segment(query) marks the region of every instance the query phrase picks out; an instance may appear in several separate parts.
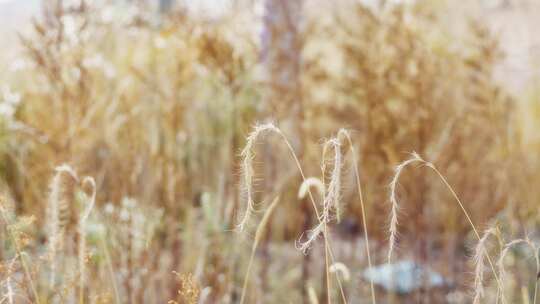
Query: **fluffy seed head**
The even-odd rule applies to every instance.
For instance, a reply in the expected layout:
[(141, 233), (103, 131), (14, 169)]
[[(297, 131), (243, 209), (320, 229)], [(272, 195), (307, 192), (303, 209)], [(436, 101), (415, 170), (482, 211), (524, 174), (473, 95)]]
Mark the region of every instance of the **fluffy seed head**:
[[(339, 202), (341, 182), (340, 181), (342, 164), (341, 143), (335, 138), (326, 141), (323, 150), (325, 151), (329, 148), (333, 148), (334, 152), (334, 158), (333, 167), (329, 183), (327, 188), (325, 189), (323, 182), (323, 209), (320, 215), (319, 222), (316, 227), (307, 232), (307, 240), (297, 242), (297, 248), (306, 254), (312, 244), (318, 237), (323, 232), (324, 226), (330, 222), (331, 214), (332, 211), (339, 212)], [(325, 173), (324, 156), (323, 157), (323, 177)]]
[(255, 126), (252, 132), (248, 135), (245, 147), (244, 148), (241, 153), (242, 161), (241, 169), (243, 178), (243, 185), (246, 196), (247, 202), (246, 210), (242, 219), (238, 226), (237, 225), (239, 231), (243, 231), (249, 220), (254, 210), (255, 203), (253, 197), (253, 178), (254, 174), (253, 163), (254, 156), (253, 147), (259, 136), (265, 132), (274, 132), (281, 135), (281, 131), (271, 123), (267, 123), (265, 124), (260, 124)]
[(396, 166), (394, 175), (392, 180), (390, 184), (390, 199), (391, 205), (390, 224), (389, 231), (390, 235), (389, 239), (388, 262), (390, 263), (393, 251), (397, 240), (398, 228), (398, 217), (399, 205), (396, 196), (396, 189), (398, 182), (400, 176), (404, 168), (413, 163), (418, 162), (426, 164), (430, 164), (425, 161), (415, 152), (412, 152), (410, 158)]
[(474, 260), (475, 265), (474, 296), (473, 303), (476, 304), (480, 303), (480, 299), (484, 297), (484, 286), (483, 286), (485, 267), (485, 260), (487, 256), (487, 246), (486, 248), (488, 237), (491, 235), (496, 236), (496, 228), (492, 227), (487, 229), (478, 243), (475, 249)]

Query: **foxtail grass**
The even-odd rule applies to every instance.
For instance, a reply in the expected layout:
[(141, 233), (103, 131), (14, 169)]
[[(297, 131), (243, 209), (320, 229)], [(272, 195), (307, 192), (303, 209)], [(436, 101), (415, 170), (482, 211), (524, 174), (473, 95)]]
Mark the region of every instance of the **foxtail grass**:
[(416, 163), (422, 164), (434, 171), (451, 193), (457, 203), (465, 216), (474, 233), (478, 241), (475, 251), (475, 300), (479, 292), (480, 298), (483, 293), (483, 283), (481, 288), (480, 285), (483, 281), (483, 272), (484, 266), (479, 264), (483, 264), (484, 257), (488, 262), (499, 289), (501, 291), (502, 284), (496, 270), (491, 258), (486, 249), (486, 238), (492, 233), (489, 229), (482, 237), (479, 233), (464, 205), (461, 201), (456, 193), (442, 174), (435, 166), (434, 164), (423, 159), (416, 152), (412, 152), (410, 158), (399, 164), (395, 169), (395, 173), (390, 185), (390, 191), (391, 211), (390, 216), (388, 262), (391, 262), (393, 250), (397, 241), (398, 227), (398, 215), (399, 205), (396, 196), (396, 189), (400, 175), (405, 168), (410, 165)]
[[(333, 147), (336, 153), (334, 164), (334, 168), (329, 188), (323, 196), (323, 206), (322, 211), (319, 211), (310, 187), (307, 187), (307, 193), (319, 223), (314, 229), (308, 232), (308, 240), (300, 243), (299, 249), (305, 253), (309, 248), (312, 242), (322, 233), (324, 238), (326, 278), (326, 287), (327, 303), (331, 304), (331, 292), (330, 273), (329, 273), (331, 249), (329, 247), (329, 241), (327, 227), (326, 223), (329, 219), (329, 213), (335, 204), (338, 204), (339, 196), (339, 178), (341, 166), (341, 155), (337, 156), (340, 152), (338, 140), (333, 139), (326, 144)], [(254, 158), (253, 149), (254, 145), (259, 137), (266, 132), (275, 133), (282, 139), (290, 153), (304, 182), (307, 180), (299, 160), (292, 146), (281, 130), (270, 123), (255, 126), (253, 131), (248, 135), (245, 147), (241, 152), (242, 162), (242, 174), (247, 203), (246, 210), (238, 226), (238, 230), (243, 231), (246, 227), (252, 214), (255, 210), (255, 203), (253, 197), (253, 179), (254, 175), (253, 162)], [(346, 302), (341, 284), (341, 279), (337, 277), (343, 299)], [(326, 195), (327, 192), (332, 194)]]
[[(73, 181), (78, 181), (77, 175), (73, 168), (66, 164), (64, 164), (55, 168), (55, 174), (52, 179), (49, 188), (48, 205), (47, 209), (48, 233), (49, 237), (48, 244), (48, 253), (50, 261), (50, 271), (49, 287), (53, 288), (55, 284), (57, 271), (56, 264), (56, 256), (62, 243), (63, 227), (66, 221), (65, 217), (68, 212), (69, 214), (72, 203), (66, 196), (68, 191), (65, 186)], [(71, 196), (73, 193), (69, 193)]]
[[(79, 177), (74, 169), (68, 165), (64, 164), (55, 168), (56, 172), (51, 181), (48, 202), (48, 226), (49, 232), (48, 251), (50, 262), (51, 272), (49, 280), (49, 284), (52, 289), (55, 285), (57, 269), (56, 264), (58, 250), (63, 250), (63, 239), (66, 233), (76, 233), (78, 242), (77, 255), (78, 256), (79, 282), (79, 303), (84, 303), (84, 289), (86, 281), (86, 222), (95, 204), (97, 190), (95, 180), (91, 177), (85, 176), (79, 184)], [(81, 211), (77, 211), (74, 200), (75, 194), (79, 187), (90, 187), (90, 195), (84, 195), (84, 205)], [(74, 227), (67, 227), (71, 217), (77, 213), (77, 224), (76, 231), (71, 232), (66, 230)]]

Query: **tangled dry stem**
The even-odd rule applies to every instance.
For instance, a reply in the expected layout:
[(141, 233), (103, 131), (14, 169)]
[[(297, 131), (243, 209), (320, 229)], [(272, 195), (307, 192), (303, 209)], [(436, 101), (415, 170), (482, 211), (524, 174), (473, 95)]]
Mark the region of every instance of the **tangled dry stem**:
[[(307, 232), (308, 238), (303, 242), (299, 242), (298, 249), (305, 253), (306, 253), (315, 241), (326, 228), (324, 227), (330, 222), (332, 211), (339, 214), (339, 202), (341, 182), (340, 182), (342, 163), (341, 143), (335, 138), (334, 138), (327, 141), (324, 146), (323, 151), (325, 151), (331, 147), (334, 151), (334, 158), (333, 167), (328, 186), (323, 183), (323, 202), (322, 211), (317, 226)], [(324, 180), (325, 173), (324, 152), (323, 155), (322, 175)]]

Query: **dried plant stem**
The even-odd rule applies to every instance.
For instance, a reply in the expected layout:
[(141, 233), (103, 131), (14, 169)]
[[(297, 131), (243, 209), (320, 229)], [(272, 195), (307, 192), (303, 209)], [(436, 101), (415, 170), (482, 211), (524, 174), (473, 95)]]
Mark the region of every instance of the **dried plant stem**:
[[(479, 233), (464, 205), (446, 179), (432, 163), (424, 160), (414, 151), (411, 158), (403, 162), (396, 167), (394, 177), (390, 185), (391, 191), (390, 198), (392, 205), (390, 225), (389, 232), (390, 230), (390, 240), (388, 256), (388, 261), (390, 264), (393, 248), (394, 248), (397, 236), (397, 223), (398, 225), (397, 215), (399, 206), (396, 197), (396, 188), (399, 177), (403, 169), (409, 165), (416, 162), (420, 163), (432, 169), (439, 177), (450, 192), (461, 209), (479, 242), (482, 243), (483, 238)], [(501, 289), (502, 285), (491, 258), (489, 254), (485, 251), (485, 256), (490, 266), (499, 289)]]
[[(470, 216), (466, 210), (463, 204), (455, 192), (446, 179), (440, 172), (433, 164), (429, 162), (425, 162), (427, 166), (437, 173), (437, 174), (451, 193), (455, 199), (458, 203), (461, 209), (466, 217), (476, 236), (479, 242), (481, 241), (481, 237)], [(486, 251), (486, 256), (494, 277), (498, 285), (499, 289), (502, 289), (502, 284), (498, 275), (495, 269), (495, 266), (489, 254)]]
[[(364, 239), (366, 243), (366, 253), (368, 262), (368, 266), (371, 270), (372, 264), (370, 254), (369, 237), (367, 225), (367, 219), (361, 184), (359, 171), (358, 166), (358, 162), (355, 150), (353, 144), (352, 140), (348, 131), (342, 128), (338, 133), (338, 138), (341, 136), (345, 137), (349, 145), (349, 149), (351, 154), (352, 160), (356, 181), (356, 185), (360, 203), (362, 217), (362, 221), (364, 233)], [(373, 279), (370, 276), (370, 283), (371, 299), (373, 304), (377, 303), (376, 302), (375, 288), (374, 287)]]
[(329, 258), (330, 252), (329, 254), (329, 249), (327, 235), (328, 237), (327, 227), (327, 223), (323, 222), (324, 227), (323, 232), (323, 236), (325, 240), (324, 244), (325, 250), (325, 266), (326, 286), (326, 295), (327, 299), (326, 303), (330, 304), (331, 302), (331, 293), (330, 295), (331, 290), (330, 271), (329, 272), (330, 265)]
[[(252, 148), (258, 136), (265, 131), (270, 131), (275, 133), (280, 136), (285, 144), (298, 169), (303, 181), (307, 180), (299, 160), (294, 149), (284, 134), (276, 127), (272, 123), (255, 126), (254, 130), (248, 137), (246, 145), (241, 154), (243, 158), (242, 168), (248, 204), (246, 212), (241, 222), (238, 227), (241, 232), (245, 227), (254, 208), (254, 202), (252, 197), (253, 193), (252, 187), (253, 169), (251, 164), (253, 160)], [(318, 219), (320, 216), (311, 189), (308, 188), (307, 192), (317, 217)]]
[(264, 214), (262, 219), (259, 224), (257, 228), (254, 241), (252, 245), (252, 249), (244, 280), (241, 297), (240, 304), (244, 304), (251, 269), (256, 251), (257, 247), (263, 236), (264, 231), (267, 224), (274, 210), (279, 203), (279, 197), (276, 197), (270, 205)]
[[(254, 171), (252, 166), (253, 158), (252, 148), (259, 135), (265, 132), (273, 132), (280, 136), (290, 153), (302, 178), (304, 183), (307, 179), (299, 160), (292, 146), (282, 131), (270, 123), (261, 125), (256, 125), (254, 129), (247, 138), (246, 145), (242, 151), (241, 156), (243, 157), (242, 168), (247, 199), (247, 208), (243, 218), (238, 226), (240, 231), (244, 230), (254, 209), (254, 205), (252, 183)], [(320, 225), (324, 222), (318, 209), (314, 198), (311, 189), (308, 187), (307, 191), (313, 208)], [(323, 231), (324, 242), (325, 246), (325, 255), (327, 255), (330, 250), (326, 250), (328, 247), (328, 235), (327, 231)], [(327, 279), (326, 289), (330, 291), (329, 279)], [(336, 279), (340, 280), (339, 277)], [(328, 303), (331, 304), (330, 300)]]

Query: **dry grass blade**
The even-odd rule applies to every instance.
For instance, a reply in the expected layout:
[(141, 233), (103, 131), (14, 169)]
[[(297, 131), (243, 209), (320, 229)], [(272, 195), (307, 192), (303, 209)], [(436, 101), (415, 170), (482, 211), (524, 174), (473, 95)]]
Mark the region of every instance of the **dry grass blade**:
[[(327, 147), (333, 147), (335, 152), (334, 167), (330, 184), (327, 191), (324, 187), (323, 204), (323, 214), (320, 213), (312, 193), (310, 187), (307, 188), (308, 195), (319, 224), (312, 230), (308, 232), (309, 237), (307, 241), (302, 243), (299, 247), (304, 253), (308, 250), (311, 243), (322, 233), (324, 237), (325, 254), (326, 288), (327, 302), (331, 304), (331, 298), (330, 294), (331, 288), (329, 268), (331, 258), (333, 261), (332, 251), (329, 246), (329, 242), (327, 230), (327, 221), (329, 221), (329, 216), (330, 210), (339, 204), (340, 172), (342, 166), (340, 144), (337, 139), (331, 139), (325, 145), (325, 152)], [(242, 170), (247, 199), (246, 211), (242, 220), (238, 227), (240, 231), (244, 230), (254, 209), (253, 191), (252, 187), (254, 170), (252, 165), (254, 157), (253, 152), (253, 146), (260, 135), (266, 131), (270, 131), (279, 135), (284, 142), (292, 157), (302, 178), (303, 182), (307, 180), (299, 160), (292, 146), (283, 133), (276, 127), (272, 123), (257, 125), (247, 138), (247, 143), (241, 154), (243, 159), (242, 164)], [(341, 282), (339, 276), (337, 278), (340, 290), (343, 301), (346, 302)], [(324, 167), (324, 159), (322, 176), (325, 176)]]
[(399, 178), (402, 172), (407, 166), (416, 162), (424, 162), (416, 152), (411, 153), (411, 158), (399, 164), (395, 169), (395, 173), (392, 180), (390, 184), (390, 190), (391, 212), (389, 232), (390, 234), (389, 240), (388, 259), (388, 263), (390, 263), (395, 245), (397, 241), (398, 227), (398, 216), (399, 206), (398, 201), (396, 197), (396, 190)]
[[(344, 129), (340, 129), (338, 133), (338, 138), (344, 137), (347, 141), (349, 145), (349, 149), (351, 154), (354, 171), (355, 175), (357, 191), (359, 198), (361, 208), (362, 218), (362, 222), (364, 233), (364, 240), (366, 243), (366, 254), (368, 262), (368, 266), (371, 270), (372, 266), (369, 242), (369, 236), (367, 224), (367, 218), (366, 211), (361, 184), (360, 178), (359, 167), (356, 154), (352, 140), (349, 131)], [(376, 302), (375, 290), (373, 280), (374, 279), (370, 278), (370, 283), (371, 299), (373, 304), (377, 303)]]
[(244, 280), (241, 297), (240, 304), (244, 304), (246, 295), (251, 269), (256, 251), (258, 245), (262, 238), (267, 224), (274, 210), (279, 203), (279, 197), (276, 197), (267, 209), (264, 214), (262, 219), (259, 224), (257, 228), (254, 241), (252, 245), (252, 248)]
[(390, 198), (392, 206), (390, 225), (390, 240), (388, 256), (388, 262), (390, 262), (393, 248), (394, 248), (397, 236), (398, 212), (399, 206), (396, 197), (396, 187), (400, 175), (404, 168), (409, 165), (416, 162), (420, 163), (433, 170), (451, 193), (457, 203), (462, 211), (475, 235), (479, 242), (477, 248), (480, 254), (479, 257), (487, 259), (490, 267), (499, 289), (501, 289), (502, 285), (494, 265), (490, 256), (485, 250), (485, 241), (484, 237), (488, 236), (481, 237), (478, 231), (465, 207), (455, 192), (446, 179), (432, 163), (424, 160), (414, 151), (411, 158), (403, 162), (396, 167), (394, 176), (390, 185), (391, 191)]

